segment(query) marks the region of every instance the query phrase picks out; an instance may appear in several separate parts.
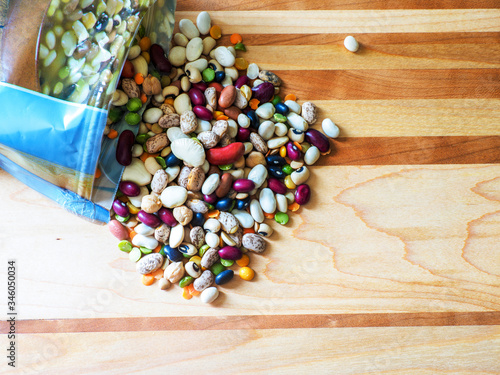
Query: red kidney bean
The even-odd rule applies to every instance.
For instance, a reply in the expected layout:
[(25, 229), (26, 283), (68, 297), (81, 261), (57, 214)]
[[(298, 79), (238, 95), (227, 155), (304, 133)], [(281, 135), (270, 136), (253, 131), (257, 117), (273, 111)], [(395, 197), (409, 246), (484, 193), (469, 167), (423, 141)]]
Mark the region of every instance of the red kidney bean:
[(159, 45), (157, 44), (153, 44), (150, 49), (150, 53), (151, 61), (156, 68), (157, 68), (160, 73), (168, 74), (171, 72), (172, 66), (165, 55), (163, 48)]
[(162, 221), (169, 226), (173, 227), (177, 225), (178, 223), (174, 216), (172, 211), (167, 208), (163, 207), (158, 211), (158, 215), (161, 220)]
[(249, 81), (249, 80), (248, 76), (244, 75), (243, 75), (239, 77), (238, 78), (235, 83), (234, 86), (239, 89), (240, 88), (244, 85), (248, 85)]
[(287, 190), (287, 188), (285, 184), (281, 181), (275, 178), (272, 178), (272, 177), (268, 179), (268, 186), (274, 193), (281, 194), (286, 194)]
[(196, 88), (202, 92), (203, 92), (208, 88), (208, 84), (203, 81), (199, 81), (201, 82), (191, 84), (193, 88)]
[(124, 130), (120, 135), (117, 145), (116, 152), (116, 159), (118, 163), (124, 166), (130, 165), (132, 160), (132, 147), (135, 141), (135, 137), (134, 133), (130, 130)]
[(273, 97), (274, 95), (274, 86), (269, 82), (264, 82), (257, 86), (258, 87), (253, 87), (252, 90), (252, 94), (253, 98), (255, 98), (260, 101), (260, 105), (261, 104), (269, 102)]
[(287, 156), (292, 160), (300, 160), (300, 159), (302, 155), (301, 151), (298, 148), (293, 142), (288, 142), (286, 146), (287, 152)]
[(193, 87), (189, 90), (188, 94), (190, 98), (193, 105), (198, 106), (204, 106), (205, 104), (205, 97), (203, 93), (203, 92), (198, 89)]
[(236, 142), (224, 147), (219, 147), (206, 150), (206, 158), (209, 163), (216, 165), (220, 165), (233, 164), (243, 156), (245, 149), (244, 144), (240, 142)]
[(140, 187), (135, 183), (131, 181), (121, 181), (119, 185), (119, 190), (125, 195), (130, 197), (134, 197), (139, 195), (140, 193)]
[(118, 199), (114, 199), (112, 207), (116, 214), (117, 214), (122, 217), (127, 217), (130, 213), (128, 206), (123, 202)]
[(241, 128), (241, 126), (238, 130), (237, 137), (236, 137), (238, 141), (242, 142), (246, 142), (248, 140), (251, 133), (251, 130), (248, 128)]
[(214, 191), (214, 193), (213, 193), (209, 195), (203, 195), (203, 197), (204, 201), (210, 204), (214, 205), (217, 201), (218, 197), (217, 196)]
[(243, 179), (238, 179), (233, 182), (233, 189), (238, 192), (245, 193), (252, 191), (255, 187), (255, 183), (251, 180), (242, 178)]
[(241, 250), (237, 247), (233, 246), (225, 246), (218, 251), (220, 258), (230, 260), (237, 260), (241, 259), (242, 255), (242, 254)]
[(155, 228), (161, 225), (161, 221), (159, 217), (153, 214), (148, 213), (144, 212), (146, 211), (140, 210), (137, 215), (138, 220), (139, 220), (146, 225), (150, 227)]
[(295, 192), (295, 200), (299, 205), (303, 205), (309, 202), (311, 196), (311, 192), (310, 188), (307, 184), (303, 184), (298, 186)]
[(213, 116), (212, 112), (208, 109), (207, 108), (200, 105), (196, 105), (193, 109), (193, 111), (197, 117), (203, 120), (209, 121), (212, 120)]
[(329, 151), (330, 149), (330, 144), (328, 138), (322, 133), (315, 129), (308, 129), (305, 133), (305, 137), (307, 141), (308, 142), (318, 148), (320, 152), (324, 153)]

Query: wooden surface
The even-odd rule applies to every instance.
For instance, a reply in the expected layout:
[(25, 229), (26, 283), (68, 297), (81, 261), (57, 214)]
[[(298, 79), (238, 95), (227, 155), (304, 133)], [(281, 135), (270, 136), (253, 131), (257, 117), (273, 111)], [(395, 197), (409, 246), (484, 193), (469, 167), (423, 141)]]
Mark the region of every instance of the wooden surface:
[[(252, 374), (500, 374), (500, 98), (500, 2), (490, 0), (466, 1), (391, 1), (369, 0), (328, 2), (313, 0), (268, 2), (188, 0), (179, 2), (176, 18), (195, 18), (199, 11), (208, 10), (224, 31), (223, 41), (227, 46), (229, 33), (240, 32), (248, 49), (245, 58), (275, 72), (284, 80), (284, 93), (294, 92), (300, 101), (313, 100), (320, 108), (320, 120), (328, 116), (341, 127), (341, 138), (334, 142), (335, 150), (311, 170), (312, 201), (293, 216), (286, 228), (275, 224), (268, 251), (263, 256), (253, 256), (251, 265), (258, 274), (252, 283), (234, 279), (213, 305), (204, 305), (197, 299), (183, 300), (177, 287), (163, 293), (156, 286), (144, 287), (126, 255), (118, 251), (107, 229), (76, 218), (0, 170), (0, 205), (3, 217), (0, 233), (0, 289), (5, 290), (7, 258), (16, 259), (18, 270), (18, 373), (67, 374), (245, 373)], [(343, 38), (352, 33), (362, 45), (355, 55), (343, 49)], [(0, 373), (9, 372), (4, 359), (0, 366)], [(0, 322), (1, 333), (8, 332), (6, 322)]]

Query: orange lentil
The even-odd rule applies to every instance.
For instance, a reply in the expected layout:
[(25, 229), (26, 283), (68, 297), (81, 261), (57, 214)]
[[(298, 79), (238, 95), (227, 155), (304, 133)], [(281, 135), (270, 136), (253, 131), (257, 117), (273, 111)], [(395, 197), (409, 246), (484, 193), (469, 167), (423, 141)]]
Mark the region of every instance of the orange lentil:
[(236, 58), (235, 61), (234, 67), (239, 70), (244, 70), (248, 68), (248, 62), (243, 58)]
[(159, 253), (162, 247), (162, 246), (160, 243), (154, 250), (153, 248), (153, 252), (158, 253)]
[(139, 42), (139, 45), (141, 49), (141, 51), (148, 51), (150, 48), (152, 44), (151, 40), (149, 37), (145, 36), (144, 37), (143, 36)]
[(149, 286), (153, 284), (155, 280), (155, 277), (151, 274), (144, 274), (146, 275), (142, 275), (142, 282), (145, 286)]
[(217, 25), (213, 25), (210, 29), (209, 34), (210, 32), (210, 36), (216, 40), (221, 38), (222, 34), (222, 32), (221, 28)]
[(287, 152), (286, 147), (287, 146), (282, 146), (280, 149), (279, 153), (281, 157), (286, 157)]
[(241, 258), (238, 260), (236, 260), (236, 264), (241, 267), (245, 267), (249, 264), (250, 260), (249, 256), (247, 254), (243, 254)]
[(295, 95), (293, 94), (289, 94), (285, 96), (284, 101), (285, 103), (288, 100), (296, 101), (297, 99)]
[(224, 113), (220, 111), (214, 111), (213, 114), (213, 118), (216, 119), (217, 119), (217, 117), (225, 115), (224, 114)]
[(162, 278), (164, 274), (164, 270), (160, 267), (160, 268), (150, 274), (154, 277), (154, 278), (158, 280)]
[(255, 230), (252, 228), (244, 228), (243, 230), (243, 234), (251, 233), (255, 233)]
[(148, 99), (145, 93), (141, 93), (141, 94), (140, 98), (142, 103), (144, 104), (146, 103)]
[(174, 99), (172, 98), (166, 98), (164, 102), (164, 104), (166, 104), (173, 105), (174, 103)]
[(220, 248), (224, 247), (224, 242), (222, 238), (223, 237), (219, 237), (219, 246)]
[(182, 297), (188, 300), (192, 298), (192, 294), (189, 291), (188, 287), (185, 287), (183, 288)]
[(96, 179), (100, 177), (101, 175), (101, 170), (98, 168), (96, 168), (95, 173), (95, 175), (94, 175)]
[(118, 135), (118, 133), (115, 129), (111, 129), (108, 134), (107, 137), (110, 139), (115, 139)]
[(217, 117), (216, 116), (216, 120), (228, 120), (229, 118), (229, 117), (225, 115), (221, 115)]
[(243, 280), (250, 281), (255, 277), (255, 273), (251, 268), (247, 267), (241, 267), (239, 271), (239, 275)]
[(264, 213), (264, 215), (265, 217), (270, 219), (274, 219), (274, 215), (275, 217), (274, 213), (268, 214), (270, 213)]
[(134, 230), (133, 230), (131, 230), (129, 234), (129, 237), (131, 241), (137, 234)]
[(141, 210), (135, 206), (129, 201), (127, 201), (126, 204), (129, 209), (130, 213), (132, 214), (136, 214)]
[(146, 153), (148, 152), (143, 152), (143, 153), (140, 157), (141, 161), (145, 162), (149, 157), (155, 157), (159, 156), (159, 153), (152, 154)]
[(207, 213), (207, 217), (210, 218), (217, 218), (219, 216), (220, 212), (219, 210), (212, 210)]
[(202, 292), (200, 292), (195, 289), (194, 290), (194, 285), (193, 283), (191, 284), (186, 287), (188, 291), (192, 296), (196, 296), (200, 294)]
[(136, 75), (135, 73), (134, 80), (137, 85), (141, 85), (144, 81), (144, 77), (142, 73), (137, 73)]
[(255, 110), (257, 109), (260, 102), (258, 99), (254, 98), (249, 101), (249, 106), (250, 104), (251, 109)]
[(235, 33), (231, 35), (230, 40), (231, 43), (236, 45), (238, 43), (242, 42), (243, 40), (241, 35), (236, 33)]
[(293, 203), (288, 206), (288, 209), (293, 212), (296, 212), (300, 207), (300, 205), (296, 202)]
[(302, 150), (302, 146), (296, 141), (294, 141), (294, 145), (301, 151)]

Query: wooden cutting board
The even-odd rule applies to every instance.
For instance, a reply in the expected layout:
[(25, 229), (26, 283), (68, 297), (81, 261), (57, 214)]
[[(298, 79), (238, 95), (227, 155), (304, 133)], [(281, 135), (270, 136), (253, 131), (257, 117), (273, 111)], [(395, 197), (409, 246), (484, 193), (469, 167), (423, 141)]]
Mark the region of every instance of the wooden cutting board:
[[(310, 184), (313, 188), (312, 201), (294, 214), (286, 227), (275, 224), (267, 253), (252, 257), (251, 265), (258, 275), (251, 283), (235, 278), (212, 306), (202, 304), (198, 298), (183, 300), (178, 286), (165, 293), (154, 286), (144, 287), (126, 255), (118, 251), (107, 229), (78, 219), (0, 170), (0, 204), (4, 217), (0, 232), (0, 274), (6, 281), (7, 259), (16, 259), (18, 283), (18, 370), (25, 373), (60, 374), (165, 374), (219, 373), (279, 374), (487, 374), (500, 373), (500, 3), (494, 0), (460, 1), (316, 1), (179, 0), (176, 17), (195, 19), (199, 11), (207, 10), (224, 31), (223, 44), (228, 45), (231, 33), (241, 33), (248, 50), (244, 58), (278, 74), (284, 82), (282, 93), (294, 93), (300, 102), (313, 101), (320, 108), (319, 129), (322, 119), (329, 117), (341, 127), (341, 137), (333, 142), (335, 150), (312, 169)], [(354, 35), (362, 46), (354, 55), (342, 46), (346, 35)], [(6, 309), (7, 292), (1, 291), (3, 313)], [(9, 325), (2, 321), (1, 332), (6, 334)], [(0, 368), (10, 374), (4, 358)]]

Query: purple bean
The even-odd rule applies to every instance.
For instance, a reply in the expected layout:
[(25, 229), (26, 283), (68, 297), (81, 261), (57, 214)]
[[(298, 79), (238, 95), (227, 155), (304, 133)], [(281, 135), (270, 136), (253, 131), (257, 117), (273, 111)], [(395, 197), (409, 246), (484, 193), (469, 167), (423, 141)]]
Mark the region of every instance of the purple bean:
[(268, 186), (274, 193), (279, 194), (286, 194), (287, 190), (287, 188), (285, 184), (281, 181), (275, 178), (272, 178), (272, 177), (268, 179)]
[(248, 76), (244, 75), (238, 77), (234, 85), (235, 87), (239, 89), (240, 88), (244, 85), (248, 85), (249, 81), (249, 80)]
[(220, 258), (230, 260), (237, 260), (241, 259), (242, 255), (242, 254), (241, 250), (237, 247), (233, 246), (226, 246), (224, 247), (218, 251)]
[(307, 141), (308, 142), (318, 148), (320, 152), (324, 153), (329, 151), (330, 149), (330, 144), (328, 138), (322, 133), (315, 129), (308, 129), (305, 133), (305, 137)]
[(218, 198), (215, 192), (209, 195), (203, 195), (203, 197), (204, 201), (208, 203), (213, 205), (217, 202)]
[(274, 94), (274, 86), (269, 82), (264, 82), (257, 86), (258, 87), (253, 87), (252, 90), (252, 97), (260, 101), (260, 105), (268, 102), (273, 98)]
[(139, 195), (140, 193), (140, 187), (135, 183), (131, 181), (121, 181), (119, 185), (119, 190), (125, 195), (129, 197), (134, 197)]
[(193, 88), (197, 88), (199, 90), (204, 93), (207, 88), (208, 88), (208, 84), (203, 81), (199, 81), (201, 82), (191, 84)]
[(201, 120), (210, 121), (212, 120), (213, 116), (212, 112), (208, 109), (205, 107), (198, 105), (196, 105), (193, 109), (193, 111), (197, 117), (201, 119)]
[(248, 140), (251, 133), (251, 130), (248, 128), (241, 128), (241, 126), (238, 130), (237, 137), (236, 137), (238, 141), (242, 142), (246, 142)]
[(130, 213), (128, 206), (123, 202), (118, 199), (115, 199), (112, 206), (115, 213), (122, 217), (127, 217)]
[(163, 207), (158, 211), (158, 215), (161, 220), (162, 221), (169, 226), (173, 227), (177, 225), (178, 223), (170, 209)]
[(135, 137), (134, 133), (130, 130), (122, 131), (118, 140), (116, 151), (116, 159), (118, 163), (124, 166), (130, 165), (132, 161), (132, 147), (135, 141)]
[(153, 214), (148, 213), (142, 210), (140, 210), (137, 215), (138, 220), (139, 220), (146, 225), (150, 227), (155, 228), (161, 225), (161, 221), (159, 217)]
[(205, 103), (205, 97), (203, 93), (203, 92), (198, 89), (193, 87), (189, 90), (188, 94), (190, 98), (193, 105), (198, 106), (203, 106)]
[(287, 152), (287, 156), (292, 160), (300, 160), (300, 159), (302, 155), (301, 151), (298, 148), (293, 142), (288, 142), (286, 146)]
[(241, 179), (236, 179), (233, 183), (233, 188), (236, 192), (245, 193), (252, 191), (255, 187), (255, 183), (252, 180), (248, 179), (240, 178)]
[(150, 50), (150, 54), (151, 60), (153, 64), (158, 70), (161, 73), (168, 74), (171, 72), (172, 66), (165, 55), (163, 48), (160, 45), (156, 44), (152, 44)]
[(310, 187), (306, 184), (303, 184), (298, 186), (295, 192), (295, 200), (299, 205), (303, 205), (309, 202), (311, 195)]

